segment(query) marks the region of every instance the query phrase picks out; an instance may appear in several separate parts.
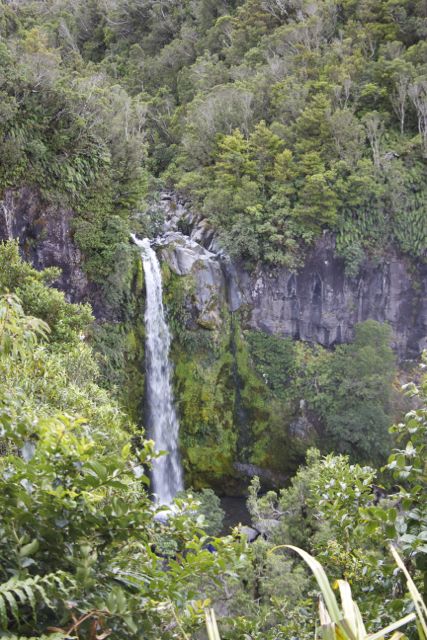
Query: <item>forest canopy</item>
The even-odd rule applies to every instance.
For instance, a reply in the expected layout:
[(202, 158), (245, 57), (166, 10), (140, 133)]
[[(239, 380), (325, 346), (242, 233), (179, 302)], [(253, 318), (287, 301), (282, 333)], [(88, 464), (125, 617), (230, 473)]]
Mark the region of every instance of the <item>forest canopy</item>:
[(50, 198), (67, 196), (80, 213), (74, 233), (88, 258), (88, 270), (100, 279), (113, 268), (113, 248), (124, 236), (131, 211), (140, 210), (143, 197), (161, 185), (171, 185), (187, 195), (208, 220), (231, 255), (295, 267), (303, 260), (303, 251), (327, 228), (336, 234), (337, 251), (345, 258), (348, 273), (355, 276), (365, 255), (377, 257), (394, 248), (418, 259), (424, 259), (427, 245), (426, 187), (427, 119), (426, 14), (423, 0), (367, 0), (361, 3), (350, 0), (248, 0), (244, 2), (201, 0), (107, 0), (38, 2), (29, 0), (2, 4), (0, 22), (2, 67), (7, 70), (1, 81), (2, 102), (1, 113), (3, 172), (0, 177), (0, 188), (32, 179)]

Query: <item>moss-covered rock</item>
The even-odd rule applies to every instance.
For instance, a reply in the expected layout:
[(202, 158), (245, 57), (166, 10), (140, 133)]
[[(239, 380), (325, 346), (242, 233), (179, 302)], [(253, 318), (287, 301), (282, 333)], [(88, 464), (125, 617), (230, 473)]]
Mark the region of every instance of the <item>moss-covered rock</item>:
[[(171, 272), (167, 266), (163, 265), (164, 298), (173, 339), (171, 355), (174, 365), (175, 396), (180, 420), (180, 441), (187, 484), (196, 487), (211, 486), (223, 493), (240, 493), (248, 481), (242, 474), (242, 467), (258, 467), (268, 469), (271, 477), (276, 473), (281, 478), (295, 468), (305, 447), (293, 442), (296, 438), (289, 435), (289, 427), (295, 416), (295, 403), (287, 398), (279, 396), (271, 386), (256, 358), (259, 351), (253, 349), (253, 336), (242, 331), (239, 316), (230, 314), (226, 308), (222, 309), (221, 328), (201, 326), (197, 309), (193, 303), (194, 281), (192, 276), (180, 277)], [(277, 387), (282, 370), (277, 365), (277, 353), (290, 348), (281, 338), (271, 338), (279, 344), (263, 344), (263, 366), (269, 369), (279, 368), (274, 378)], [(268, 364), (268, 353), (273, 361)]]
[(105, 384), (109, 389), (115, 389), (116, 395), (126, 411), (135, 422), (142, 424), (145, 382), (145, 337), (144, 314), (145, 300), (144, 277), (142, 262), (138, 253), (134, 252), (132, 258), (129, 262), (128, 270), (124, 277), (127, 282), (128, 295), (121, 322), (104, 322), (94, 326), (92, 338), (92, 343), (98, 355), (100, 362)]

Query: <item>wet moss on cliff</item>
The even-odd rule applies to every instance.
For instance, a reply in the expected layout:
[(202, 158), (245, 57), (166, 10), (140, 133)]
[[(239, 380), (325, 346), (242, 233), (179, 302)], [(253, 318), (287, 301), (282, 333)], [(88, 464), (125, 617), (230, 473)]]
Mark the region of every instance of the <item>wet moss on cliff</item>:
[[(292, 403), (275, 395), (255, 363), (247, 334), (242, 329), (239, 317), (223, 309), (222, 326), (208, 330), (200, 326), (192, 299), (194, 295), (194, 283), (191, 276), (181, 277), (174, 275), (167, 266), (163, 264), (164, 298), (173, 339), (171, 354), (174, 365), (175, 394), (180, 420), (180, 438), (187, 483), (195, 487), (212, 486), (225, 493), (241, 492), (246, 483), (244, 469), (257, 467), (268, 470), (270, 477), (287, 475), (298, 464), (300, 450), (307, 446), (293, 443), (298, 439), (289, 435), (289, 427), (294, 416)], [(271, 350), (273, 361), (276, 354)]]
[(246, 419), (246, 431), (244, 424), (240, 427), (243, 439), (240, 454), (240, 460), (268, 470), (274, 476), (286, 476), (297, 468), (308, 445), (313, 442), (314, 434), (311, 429), (298, 433), (292, 430), (293, 423), (300, 416), (300, 408), (292, 388), (291, 372), (296, 364), (291, 341), (275, 336), (271, 336), (262, 332), (244, 331), (240, 322), (235, 318), (236, 365), (241, 387), (240, 396), (241, 410)]
[(233, 431), (233, 406), (232, 359), (226, 348), (228, 336), (222, 337), (219, 332), (203, 329), (198, 325), (193, 303), (194, 281), (192, 277), (180, 277), (172, 273), (167, 265), (163, 264), (164, 300), (167, 312), (168, 321), (173, 337), (171, 356), (174, 366), (174, 378), (175, 394), (180, 421), (180, 438), (187, 483), (197, 488), (209, 485), (219, 487), (225, 477), (233, 474), (233, 463), (236, 447), (236, 437)]
[(124, 276), (128, 292), (125, 306), (123, 310), (123, 319), (119, 322), (105, 322), (94, 325), (92, 335), (92, 342), (100, 362), (105, 386), (110, 389), (114, 389), (116, 396), (132, 419), (138, 424), (142, 424), (143, 420), (144, 391), (145, 387), (145, 336), (144, 315), (145, 299), (144, 276), (142, 264), (139, 253), (133, 250), (128, 270)]
[[(198, 489), (208, 486), (228, 495), (242, 493), (251, 475), (264, 477), (265, 484), (280, 484), (298, 468), (308, 446), (316, 444), (328, 452), (337, 425), (355, 410), (351, 394), (345, 391), (343, 384), (359, 385), (362, 394), (378, 392), (378, 372), (384, 378), (384, 369), (391, 371), (387, 385), (391, 384), (393, 372), (389, 330), (373, 320), (358, 326), (357, 335), (364, 337), (353, 345), (336, 347), (335, 351), (248, 329), (244, 311), (231, 314), (225, 307), (220, 310), (219, 322), (208, 329), (199, 323), (200, 310), (196, 279), (192, 276), (179, 277), (163, 262), (162, 272), (166, 313), (173, 338), (171, 352), (175, 396), (180, 422), (180, 443), (187, 485)], [(101, 355), (105, 360), (106, 379), (109, 385), (115, 385), (124, 406), (141, 425), (144, 421), (144, 278), (139, 254), (135, 253), (129, 276), (130, 295), (124, 322), (102, 325), (97, 329)], [(369, 416), (383, 416), (385, 428), (388, 423), (388, 389), (376, 399)], [(367, 463), (371, 459), (353, 443), (356, 434), (343, 434), (342, 449)], [(381, 433), (372, 440), (369, 450), (381, 455)]]

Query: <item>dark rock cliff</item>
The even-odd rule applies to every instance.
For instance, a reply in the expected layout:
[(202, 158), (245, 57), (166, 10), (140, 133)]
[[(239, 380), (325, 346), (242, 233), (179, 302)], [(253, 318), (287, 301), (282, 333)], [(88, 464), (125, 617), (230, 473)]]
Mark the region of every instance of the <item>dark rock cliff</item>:
[(0, 203), (0, 241), (14, 238), (19, 239), (20, 248), (25, 258), (32, 263), (35, 268), (40, 269), (53, 266), (61, 268), (61, 274), (56, 285), (64, 291), (68, 300), (74, 302), (91, 301), (97, 316), (102, 317), (102, 302), (98, 289), (88, 279), (83, 269), (83, 259), (80, 250), (75, 246), (72, 236), (72, 222), (74, 214), (72, 210), (59, 206), (54, 206), (45, 202), (37, 189), (22, 187), (24, 188), (6, 190)]
[[(233, 311), (240, 310), (244, 327), (320, 344), (326, 347), (353, 340), (356, 323), (370, 319), (389, 323), (393, 330), (393, 346), (401, 359), (417, 357), (427, 346), (427, 265), (420, 263), (416, 265), (403, 255), (392, 254), (378, 261), (365, 260), (355, 278), (346, 276), (344, 260), (336, 254), (334, 236), (328, 232), (323, 235), (308, 254), (304, 265), (296, 274), (284, 268), (276, 268), (260, 265), (250, 270), (243, 264), (229, 259), (219, 248), (204, 220), (197, 220), (172, 201), (168, 218), (168, 204), (166, 199), (167, 231), (162, 240), (161, 255), (174, 273), (183, 276), (191, 274), (194, 280), (195, 312), (199, 314), (200, 324), (205, 327), (207, 317), (218, 324), (224, 306)], [(183, 226), (182, 219), (185, 227), (192, 229), (189, 237), (172, 230)]]
[(336, 255), (334, 239), (330, 234), (324, 234), (309, 254), (303, 268), (295, 274), (285, 269), (271, 270), (261, 267), (250, 273), (241, 268), (234, 269), (241, 298), (241, 305), (245, 305), (245, 316), (248, 327), (321, 344), (327, 347), (353, 340), (355, 324), (370, 319), (389, 323), (393, 330), (394, 341), (393, 345), (400, 357), (416, 357), (427, 345), (427, 265), (419, 265), (416, 269), (405, 257), (395, 255), (379, 262), (365, 260), (357, 277), (351, 279), (345, 275), (344, 261)]
[[(344, 261), (336, 255), (333, 235), (325, 233), (308, 255), (304, 267), (295, 274), (283, 268), (271, 268), (261, 265), (250, 271), (241, 263), (232, 262), (220, 251), (206, 222), (193, 219), (183, 206), (166, 198), (163, 203), (167, 219), (169, 214), (168, 231), (162, 241), (161, 256), (175, 273), (184, 276), (192, 275), (194, 279), (194, 297), (195, 312), (201, 325), (220, 324), (225, 306), (232, 311), (240, 309), (245, 327), (322, 344), (327, 347), (352, 340), (355, 324), (368, 319), (389, 323), (393, 329), (394, 347), (401, 358), (417, 356), (427, 345), (427, 264), (415, 265), (403, 256), (395, 254), (377, 262), (365, 261), (356, 278), (345, 276)], [(84, 272), (82, 256), (72, 239), (72, 210), (47, 205), (37, 190), (28, 188), (7, 190), (0, 202), (0, 240), (18, 237), (24, 255), (38, 268), (58, 265), (63, 273), (57, 283), (71, 301), (90, 301), (98, 318), (103, 316), (102, 296), (96, 287), (89, 282)], [(176, 231), (186, 215), (186, 227), (192, 229), (190, 238)]]

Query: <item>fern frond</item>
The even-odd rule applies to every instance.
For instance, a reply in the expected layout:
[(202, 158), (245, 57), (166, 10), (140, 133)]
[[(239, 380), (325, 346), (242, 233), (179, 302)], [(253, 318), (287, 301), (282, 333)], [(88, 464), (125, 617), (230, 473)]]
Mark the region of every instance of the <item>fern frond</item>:
[(64, 598), (69, 597), (70, 593), (76, 586), (74, 580), (64, 572), (59, 572), (43, 576), (28, 577), (24, 579), (13, 577), (6, 582), (0, 585), (0, 629), (7, 630), (12, 618), (19, 625), (21, 621), (20, 607), (25, 606), (30, 606), (33, 619), (36, 620), (36, 606), (39, 601), (50, 609), (54, 607), (51, 600), (51, 596)]

